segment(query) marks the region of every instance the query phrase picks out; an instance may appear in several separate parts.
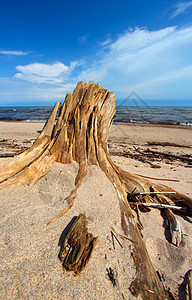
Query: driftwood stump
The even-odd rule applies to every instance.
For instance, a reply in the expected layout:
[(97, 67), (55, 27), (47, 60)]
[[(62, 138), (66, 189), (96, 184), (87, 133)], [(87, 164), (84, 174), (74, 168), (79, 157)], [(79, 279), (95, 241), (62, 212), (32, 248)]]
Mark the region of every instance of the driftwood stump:
[[(117, 192), (120, 204), (121, 212), (122, 227), (125, 233), (134, 241), (133, 245), (134, 251), (134, 260), (137, 271), (137, 276), (131, 285), (131, 290), (133, 294), (140, 295), (145, 299), (165, 299), (166, 297), (164, 289), (153, 267), (151, 262), (141, 235), (139, 227), (129, 203), (138, 200), (135, 194), (142, 193), (142, 202), (149, 202), (153, 199), (153, 202), (173, 205), (178, 204), (187, 206), (190, 214), (192, 207), (192, 200), (178, 192), (165, 194), (165, 192), (175, 192), (166, 186), (151, 183), (142, 177), (134, 175), (124, 171), (115, 165), (108, 154), (107, 138), (113, 119), (115, 112), (115, 95), (102, 87), (93, 83), (87, 83), (79, 82), (72, 95), (68, 93), (63, 104), (59, 109), (59, 101), (56, 103), (54, 108), (39, 137), (38, 137), (33, 146), (15, 158), (0, 165), (0, 189), (6, 188), (13, 185), (30, 184), (34, 183), (49, 170), (50, 166), (55, 162), (66, 164), (75, 160), (79, 165), (79, 169), (75, 183), (76, 188), (67, 199), (68, 206), (47, 224), (50, 224), (63, 215), (70, 209), (75, 200), (77, 190), (87, 173), (87, 165), (98, 165), (103, 171), (112, 183)], [(58, 120), (55, 125), (55, 120), (58, 108), (59, 110)], [(153, 192), (153, 196), (149, 195)]]

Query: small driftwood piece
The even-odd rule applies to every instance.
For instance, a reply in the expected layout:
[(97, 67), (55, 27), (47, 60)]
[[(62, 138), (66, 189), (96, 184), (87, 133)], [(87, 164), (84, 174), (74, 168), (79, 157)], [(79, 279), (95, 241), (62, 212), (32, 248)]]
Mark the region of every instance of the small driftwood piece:
[(162, 178), (158, 178), (154, 177), (146, 176), (139, 174), (134, 174), (136, 175), (144, 178), (156, 180), (163, 181), (180, 182), (178, 181), (180, 180), (174, 179)]
[(176, 155), (168, 153), (157, 151), (152, 150), (148, 149), (144, 151), (146, 152), (144, 153), (149, 152), (155, 154), (164, 156), (165, 157), (170, 157), (181, 160), (182, 161), (192, 163), (192, 159), (187, 157)]
[(111, 233), (112, 235), (116, 240), (120, 246), (122, 249), (123, 247), (119, 240), (113, 231), (111, 229)]
[(130, 194), (135, 196), (144, 195), (149, 195), (164, 194), (176, 194), (176, 192), (169, 191), (171, 192), (168, 191), (166, 192), (150, 192), (136, 193), (134, 193)]
[(0, 153), (0, 158), (13, 157), (19, 154), (16, 152), (6, 152), (4, 153)]
[[(143, 156), (142, 157), (137, 158), (144, 163), (146, 163), (151, 164), (149, 165), (153, 168), (160, 168), (160, 166), (153, 163), (149, 160), (146, 159), (147, 154), (144, 152), (143, 152), (138, 148), (136, 148), (135, 146), (133, 147), (135, 151), (142, 155)], [(131, 157), (133, 158), (136, 156), (134, 155)], [(143, 157), (145, 155), (146, 155), (145, 158)]]
[(107, 272), (107, 274), (109, 278), (113, 285), (114, 286), (118, 285), (117, 284), (116, 279), (116, 275), (118, 274), (115, 274), (114, 270), (110, 267), (108, 268), (110, 269), (106, 268)]
[(169, 222), (170, 227), (171, 239), (172, 243), (176, 246), (178, 247), (180, 244), (182, 240), (181, 229), (181, 228), (180, 224), (178, 220), (173, 213), (169, 208), (164, 209), (165, 215)]
[(91, 233), (88, 233), (86, 226), (86, 216), (83, 214), (79, 214), (79, 215), (72, 225), (67, 234), (64, 241), (63, 245), (59, 254), (59, 257), (62, 263), (63, 263), (63, 267), (68, 271), (73, 271), (76, 273), (74, 274), (79, 274), (84, 268), (89, 260), (93, 250), (96, 245), (98, 241), (98, 237), (95, 238)]
[(192, 148), (192, 146), (188, 145), (179, 144), (175, 143), (167, 142), (147, 142), (148, 145), (153, 146), (161, 146), (165, 147), (166, 146), (175, 147), (188, 148)]
[[(137, 205), (142, 205), (146, 207), (151, 207), (161, 209), (161, 208), (163, 209), (167, 208), (168, 209), (172, 209), (178, 211), (186, 211), (186, 207), (182, 207), (165, 204), (157, 203), (145, 203), (139, 202), (141, 203), (136, 203)], [(131, 203), (131, 204), (135, 204), (135, 203)]]
[(192, 300), (192, 269), (190, 270), (189, 270), (187, 278), (187, 280), (188, 294), (189, 300)]
[(182, 299), (188, 300), (192, 300), (192, 269), (189, 269), (185, 274), (184, 278), (183, 276), (183, 280), (182, 284), (181, 284), (179, 289), (181, 293), (182, 296), (183, 294), (183, 298)]

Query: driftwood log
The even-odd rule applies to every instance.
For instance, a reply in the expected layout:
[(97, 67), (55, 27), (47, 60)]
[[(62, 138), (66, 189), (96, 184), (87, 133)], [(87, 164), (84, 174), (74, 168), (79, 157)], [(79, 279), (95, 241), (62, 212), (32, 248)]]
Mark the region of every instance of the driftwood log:
[[(32, 146), (27, 150), (13, 159), (0, 165), (0, 189), (6, 188), (14, 185), (29, 184), (33, 184), (42, 176), (46, 174), (53, 163), (58, 162), (65, 164), (72, 162), (74, 159), (79, 165), (79, 169), (75, 183), (76, 188), (72, 191), (70, 196), (66, 199), (68, 204), (61, 212), (47, 224), (50, 224), (63, 215), (69, 210), (74, 203), (77, 191), (87, 173), (87, 165), (98, 165), (103, 171), (112, 183), (117, 192), (121, 210), (121, 214), (122, 228), (129, 239), (134, 241), (133, 246), (133, 256), (137, 271), (137, 276), (131, 285), (131, 290), (136, 296), (140, 294), (143, 299), (165, 299), (166, 297), (164, 289), (152, 265), (140, 232), (134, 213), (128, 202), (138, 201), (135, 195), (131, 195), (133, 191), (136, 193), (146, 193), (142, 198), (142, 202), (150, 202), (163, 203), (171, 205), (183, 205), (188, 207), (191, 214), (192, 200), (188, 197), (176, 192), (165, 186), (158, 184), (153, 184), (142, 177), (134, 175), (124, 171), (114, 164), (108, 153), (108, 147), (107, 143), (108, 135), (113, 119), (115, 112), (115, 95), (102, 87), (93, 83), (87, 83), (79, 82), (76, 87), (72, 95), (67, 93), (64, 103), (59, 107), (59, 101), (54, 106), (53, 110), (40, 135)], [(55, 123), (56, 115), (59, 108), (59, 112), (57, 122)], [(166, 194), (158, 193), (160, 192), (175, 192)], [(155, 192), (153, 195), (147, 193)]]

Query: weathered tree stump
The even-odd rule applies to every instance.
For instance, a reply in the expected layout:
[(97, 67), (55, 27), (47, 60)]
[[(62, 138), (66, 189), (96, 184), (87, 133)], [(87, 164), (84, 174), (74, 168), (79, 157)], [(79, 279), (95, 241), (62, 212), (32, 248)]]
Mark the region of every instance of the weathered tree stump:
[[(151, 183), (142, 177), (134, 175), (124, 171), (115, 165), (108, 153), (107, 138), (113, 119), (115, 112), (115, 95), (102, 87), (93, 83), (87, 83), (79, 82), (72, 95), (67, 93), (64, 103), (60, 106), (58, 119), (55, 125), (56, 114), (59, 106), (57, 101), (51, 115), (40, 135), (35, 142), (33, 146), (15, 158), (0, 165), (0, 189), (6, 188), (13, 185), (30, 184), (34, 183), (49, 170), (50, 166), (55, 162), (66, 164), (75, 160), (79, 165), (79, 169), (75, 183), (76, 188), (67, 199), (68, 206), (48, 223), (49, 225), (67, 212), (73, 204), (75, 200), (77, 190), (87, 173), (87, 165), (98, 165), (103, 171), (112, 183), (117, 192), (120, 204), (121, 212), (122, 227), (125, 233), (134, 241), (133, 246), (134, 259), (137, 270), (137, 277), (131, 285), (131, 291), (136, 295), (140, 294), (145, 299), (165, 299), (165, 291), (151, 263), (136, 220), (128, 201), (138, 201), (132, 192), (141, 193), (147, 193), (141, 197), (143, 202), (150, 202), (153, 196), (153, 202), (157, 202), (173, 205), (178, 204), (187, 206), (190, 214), (192, 207), (192, 200), (188, 197), (176, 192), (166, 194), (157, 192), (175, 192), (166, 186)], [(152, 197), (149, 192), (155, 192)]]

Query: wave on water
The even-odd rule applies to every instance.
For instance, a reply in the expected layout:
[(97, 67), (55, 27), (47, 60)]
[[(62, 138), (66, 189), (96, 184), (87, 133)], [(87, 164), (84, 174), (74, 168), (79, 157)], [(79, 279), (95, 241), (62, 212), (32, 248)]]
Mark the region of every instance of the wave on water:
[[(173, 125), (183, 125), (192, 126), (192, 107), (165, 107), (131, 106), (116, 106), (116, 113), (114, 119), (114, 123), (142, 124), (150, 124)], [(0, 107), (0, 121), (15, 122), (45, 122), (49, 116), (52, 111), (53, 107), (48, 106), (46, 107)]]
[(53, 107), (48, 106), (50, 107), (1, 107), (0, 110), (0, 121), (17, 122), (17, 121), (22, 122), (45, 122), (51, 114)]
[(10, 117), (0, 117), (0, 121), (3, 121), (10, 122), (16, 121), (21, 122), (26, 120), (24, 119), (20, 119), (18, 118), (14, 119)]
[(116, 114), (114, 120), (115, 123), (124, 123), (147, 124), (176, 125), (180, 125), (191, 126), (192, 124), (192, 107), (137, 107), (139, 106), (133, 107), (134, 106), (127, 107), (119, 106), (117, 107), (116, 108)]

